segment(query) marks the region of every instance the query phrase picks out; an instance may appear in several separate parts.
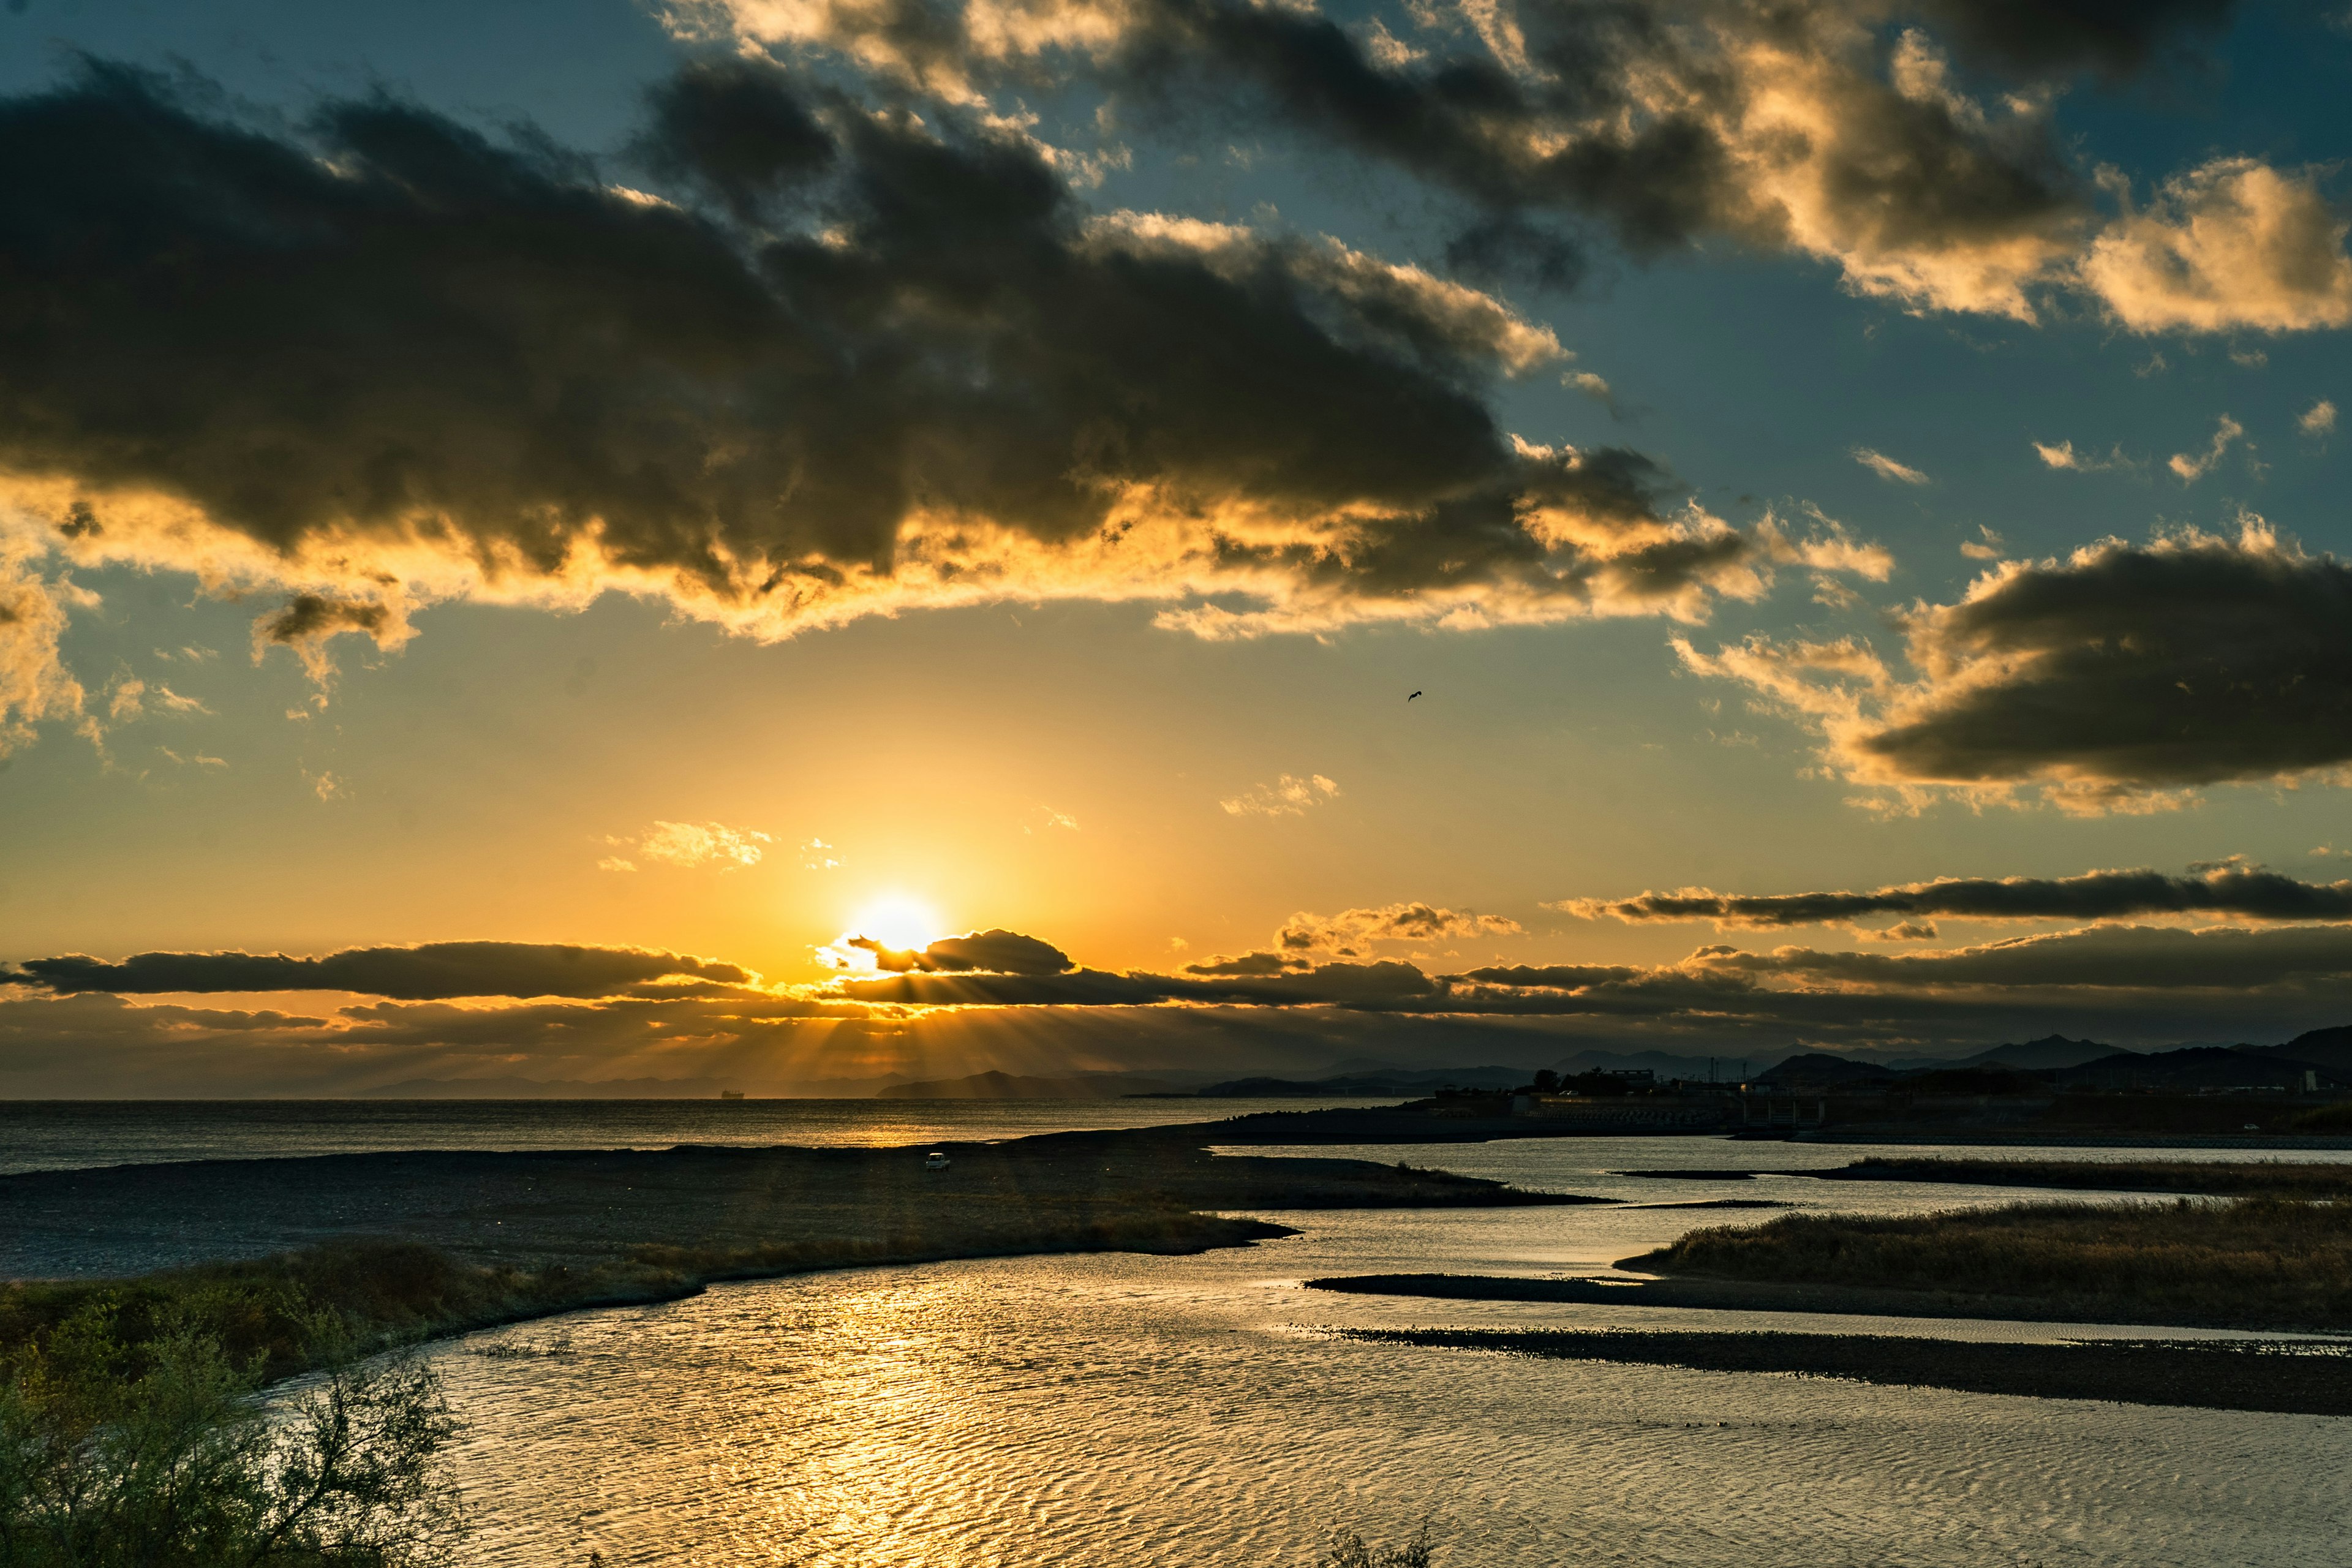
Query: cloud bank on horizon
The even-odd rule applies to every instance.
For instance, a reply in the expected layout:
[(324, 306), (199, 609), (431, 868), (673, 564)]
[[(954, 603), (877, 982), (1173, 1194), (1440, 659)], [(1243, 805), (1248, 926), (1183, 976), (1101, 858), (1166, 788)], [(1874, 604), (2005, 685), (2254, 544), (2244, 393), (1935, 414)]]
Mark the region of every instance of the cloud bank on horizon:
[[(999, 927), (901, 950), (854, 936), (874, 968), (803, 985), (769, 984), (754, 971), (714, 959), (636, 949), (483, 942), (353, 949), (320, 955), (151, 952), (110, 962), (77, 954), (35, 959), (0, 971), (0, 1094), (157, 1095), (275, 1084), (283, 1091), (360, 1092), (416, 1079), (702, 1079), (730, 1074), (766, 1089), (880, 1075), (1059, 1068), (1317, 1071), (1349, 1056), (1480, 1050), (1486, 1059), (1535, 1064), (1581, 1050), (1752, 1051), (1759, 1038), (1803, 1048), (1899, 1047), (1950, 1058), (2051, 1029), (2130, 1047), (2290, 1036), (2352, 1016), (2352, 882), (2313, 883), (2234, 864), (2173, 877), (2149, 870), (2095, 872), (2067, 879), (1950, 880), (1863, 892), (1739, 897), (1704, 890), (1564, 905), (1571, 913), (1631, 921), (1711, 920), (1735, 929), (1768, 930), (1884, 916), (2094, 920), (2071, 931), (1898, 954), (1786, 945), (1758, 952), (1716, 942), (1667, 963), (1491, 964), (1451, 972), (1381, 953), (1462, 934), (1525, 936), (1514, 921), (1417, 903), (1293, 918), (1266, 949), (1162, 973), (1088, 969), (1049, 942)], [(311, 1013), (193, 1005), (197, 996), (310, 994), (347, 999)], [(2235, 914), (2261, 923), (2196, 926), (2127, 923), (2147, 915)]]

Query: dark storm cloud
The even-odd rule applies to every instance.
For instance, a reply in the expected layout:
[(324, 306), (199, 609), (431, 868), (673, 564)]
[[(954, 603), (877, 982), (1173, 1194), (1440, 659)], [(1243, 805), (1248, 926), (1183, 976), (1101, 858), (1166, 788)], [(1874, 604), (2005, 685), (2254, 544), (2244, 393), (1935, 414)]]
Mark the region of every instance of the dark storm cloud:
[[(2329, 557), (2310, 558), (2254, 533), (2242, 542), (2204, 538), (2140, 549), (2115, 542), (2061, 562), (2021, 570), (1915, 624), (1912, 658), (1925, 668), (1953, 672), (1916, 717), (1904, 716), (1855, 741), (1855, 751), (1903, 778), (1968, 781), (2016, 779), (2048, 770), (2121, 786), (2187, 784), (2294, 773), (2352, 760), (2352, 570)], [(2011, 671), (2006, 679), (1966, 679), (1991, 670)]]
[(740, 216), (747, 216), (825, 169), (836, 154), (835, 142), (802, 102), (776, 89), (772, 72), (744, 59), (694, 62), (650, 93), (653, 125), (637, 145), (638, 157), (652, 172), (674, 183), (703, 187)]
[(1441, 984), (1410, 963), (1381, 962), (1370, 963), (1342, 963), (1278, 973), (1168, 976), (1139, 972), (1118, 973), (1080, 968), (1065, 974), (906, 974), (885, 979), (845, 979), (833, 983), (828, 994), (856, 1001), (916, 1005), (1132, 1006), (1177, 1002), (1213, 1005), (1386, 1006), (1442, 996)]
[(256, 661), (272, 646), (290, 648), (314, 677), (324, 680), (334, 669), (326, 647), (334, 637), (346, 633), (363, 634), (385, 647), (396, 647), (407, 637), (406, 621), (396, 605), (302, 593), (276, 611), (267, 612), (254, 621), (252, 635)]
[[(14, 1093), (47, 1096), (347, 1094), (404, 1080), (492, 1077), (523, 1080), (676, 1079), (713, 1073), (732, 1085), (789, 1085), (836, 1076), (872, 1044), (865, 1010), (772, 995), (730, 1001), (647, 1001), (632, 998), (456, 1005), (439, 1002), (388, 1002), (340, 1008), (331, 1018), (193, 1007), (98, 993), (17, 997), (0, 991), (0, 1084)], [(707, 1080), (691, 1092), (710, 1093)]]
[[(681, 0), (677, 10), (789, 52), (817, 46), (953, 101), (995, 88), (1017, 92), (1088, 70), (1134, 107), (1190, 125), (1272, 121), (1412, 174), (1471, 210), (1446, 254), (1462, 275), (1570, 286), (1586, 266), (1576, 227), (1597, 227), (1639, 254), (1721, 236), (1834, 260), (1853, 287), (1935, 307), (2032, 317), (2028, 285), (2061, 283), (2094, 216), (2088, 184), (2057, 149), (2036, 86), (2090, 68), (2122, 76), (2223, 16), (2226, 0), (2073, 0), (2047, 7), (2013, 0), (1805, 0), (1790, 5), (1547, 0), (1516, 5), (1409, 6), (1405, 37), (1387, 31), (1394, 14), (1347, 26), (1309, 8), (1225, 0), (813, 0), (791, 6)], [(1968, 97), (1948, 79), (1937, 40), (2025, 91)]]
[(872, 938), (852, 936), (846, 944), (873, 953), (877, 968), (896, 973), (951, 973), (978, 972), (1028, 976), (1055, 976), (1075, 967), (1066, 954), (1045, 942), (1010, 930), (992, 929), (939, 940), (919, 950), (892, 950)]
[(0, 970), (0, 984), (44, 987), (55, 993), (157, 994), (326, 990), (414, 1000), (484, 996), (610, 996), (666, 977), (686, 976), (740, 984), (758, 977), (737, 965), (658, 951), (526, 943), (463, 942), (344, 950), (317, 958), (247, 952), (143, 952), (113, 963), (79, 954), (24, 961), (14, 972)]
[[(1551, 75), (1538, 86), (1484, 53), (1450, 53), (1431, 60), (1382, 65), (1356, 36), (1315, 12), (1217, 0), (1160, 0), (1142, 7), (1113, 69), (1123, 84), (1165, 109), (1197, 112), (1205, 99), (1228, 108), (1264, 110), (1408, 170), (1505, 216), (1523, 207), (1560, 208), (1605, 218), (1623, 239), (1640, 248), (1665, 247), (1717, 226), (1738, 190), (1722, 141), (1698, 114), (1667, 114), (1630, 131), (1615, 127), (1550, 149), (1535, 146), (1545, 125), (1635, 113), (1630, 79), (1637, 63), (1676, 58), (1679, 51), (1658, 16), (1642, 5), (1548, 6), (1525, 12), (1528, 58)], [(1528, 249), (1538, 232), (1507, 219), (1470, 231), (1474, 259)]]
[(1645, 971), (1632, 965), (1517, 965), (1481, 967), (1465, 972), (1465, 979), (1503, 986), (1574, 989), (1633, 980)]
[(2085, 987), (2159, 993), (2178, 989), (2246, 991), (2322, 979), (2341, 984), (2352, 974), (2352, 925), (2262, 929), (2221, 928), (2196, 931), (2159, 927), (2099, 927), (1931, 953), (1893, 954), (1824, 952), (1790, 947), (1766, 953), (1717, 952), (1701, 961), (1710, 969), (1757, 976), (1795, 977), (1901, 988), (2003, 989), (2045, 987)]
[(1185, 965), (1182, 972), (1188, 975), (1206, 977), (1263, 977), (1278, 975), (1291, 970), (1307, 967), (1307, 960), (1267, 951), (1254, 951), (1236, 957), (1215, 957), (1207, 961)]
[(1902, 683), (1859, 641), (1790, 645), (1757, 637), (1706, 657), (1679, 644), (1691, 668), (1742, 680), (1823, 731), (1831, 762), (1855, 782), (1997, 796), (2028, 784), (2074, 810), (2124, 807), (2161, 792), (2225, 781), (2285, 778), (2352, 763), (2352, 570), (2330, 556), (2312, 556), (2250, 521), (2237, 541), (2189, 532), (2142, 547), (2112, 540), (2063, 559), (2007, 565), (1989, 574), (1958, 604), (1921, 606), (1905, 617), (1907, 657), (1921, 679)]
[[(1758, 557), (1747, 535), (1663, 517), (1664, 472), (1639, 453), (1515, 448), (1482, 401), (1483, 378), (1559, 357), (1558, 342), (1482, 294), (1338, 247), (1133, 214), (1089, 217), (1036, 144), (947, 111), (917, 119), (797, 93), (778, 72), (738, 62), (694, 67), (656, 92), (643, 161), (758, 224), (738, 224), (600, 182), (585, 160), (528, 137), (506, 146), (387, 96), (326, 104), (296, 138), (207, 117), (141, 72), (93, 64), (68, 88), (0, 102), (0, 469), (89, 491), (105, 528), (76, 547), (156, 565), (208, 560), (175, 522), (191, 509), (249, 549), (238, 571), (325, 583), (256, 626), (257, 643), (318, 651), (338, 631), (404, 636), (403, 589), (575, 597), (612, 584), (663, 592), (693, 611), (769, 634), (906, 605), (1067, 592), (1161, 598), (1226, 586), (1314, 622), (1374, 613), (1429, 617), (1467, 599), (1503, 616), (1565, 616), (1603, 606), (1688, 613), (1712, 586), (1753, 593)], [(1243, 623), (1221, 609), (1194, 628), (1229, 632)]]
[(1729, 894), (1705, 889), (1645, 893), (1626, 900), (1572, 900), (1555, 907), (1584, 919), (1612, 918), (1627, 923), (1708, 920), (1727, 929), (1771, 929), (1891, 917), (1933, 916), (1989, 921), (2057, 919), (2085, 921), (2163, 913), (2221, 913), (2274, 921), (2352, 919), (2352, 879), (2314, 883), (2234, 861), (2177, 877), (2150, 869), (2101, 870), (2070, 878), (1940, 879), (1863, 891), (1834, 890), (1767, 895)]
[(1927, 0), (1922, 9), (1965, 53), (2023, 70), (2040, 72), (2095, 68), (2113, 75), (2138, 70), (2162, 52), (2219, 30), (2237, 7), (2235, 0)]

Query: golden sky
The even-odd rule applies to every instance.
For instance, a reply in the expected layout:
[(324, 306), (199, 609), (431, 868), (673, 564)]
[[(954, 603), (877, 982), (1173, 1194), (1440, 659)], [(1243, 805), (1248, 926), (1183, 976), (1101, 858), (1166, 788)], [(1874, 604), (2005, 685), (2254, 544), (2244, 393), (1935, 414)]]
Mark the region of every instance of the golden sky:
[(1317, 1073), (1342, 1062), (1551, 1065), (1580, 1052), (1774, 1055), (1793, 1046), (1946, 1057), (2054, 1030), (2134, 1046), (2277, 1039), (2350, 1017), (2352, 573), (2341, 564), (2348, 30), (2316, 9), (1815, 0), (1774, 16), (1743, 4), (1183, 6), (1154, 0), (581, 3), (555, 48), (541, 7), (295, 16), (255, 3), (191, 14), (32, 1), (1, 68), (0, 340), (0, 1095), (357, 1092), (422, 1080), (740, 1082), (767, 1091), (983, 1068)]

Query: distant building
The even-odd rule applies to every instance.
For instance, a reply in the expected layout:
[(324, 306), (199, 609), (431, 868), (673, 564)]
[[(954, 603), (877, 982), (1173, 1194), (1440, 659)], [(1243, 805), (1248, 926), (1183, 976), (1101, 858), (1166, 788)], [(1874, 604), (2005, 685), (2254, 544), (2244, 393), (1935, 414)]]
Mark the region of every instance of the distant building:
[(1599, 1129), (1639, 1131), (1698, 1130), (1720, 1125), (1727, 1119), (1727, 1105), (1720, 1096), (1668, 1094), (1604, 1098), (1524, 1093), (1512, 1097), (1509, 1113), (1514, 1117)]

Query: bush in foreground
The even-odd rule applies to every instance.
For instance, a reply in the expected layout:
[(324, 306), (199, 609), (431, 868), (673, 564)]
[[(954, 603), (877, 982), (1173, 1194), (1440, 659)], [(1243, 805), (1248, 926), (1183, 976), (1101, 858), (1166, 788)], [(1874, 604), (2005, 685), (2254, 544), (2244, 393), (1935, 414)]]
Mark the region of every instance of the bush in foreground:
[(1318, 1568), (1430, 1568), (1434, 1549), (1429, 1523), (1425, 1520), (1408, 1539), (1394, 1547), (1370, 1547), (1358, 1532), (1345, 1529), (1336, 1531), (1325, 1554), (1318, 1560)]
[(15, 1352), (0, 1386), (0, 1568), (395, 1568), (444, 1561), (464, 1521), (441, 1457), (455, 1430), (435, 1373), (419, 1361), (397, 1355), (366, 1359), (338, 1314), (320, 1311), (304, 1320), (303, 1356), (321, 1370), (271, 1402), (259, 1397), (266, 1356), (235, 1360), (194, 1313), (141, 1324), (147, 1331), (128, 1342), (121, 1331), (121, 1302), (96, 1300)]

